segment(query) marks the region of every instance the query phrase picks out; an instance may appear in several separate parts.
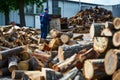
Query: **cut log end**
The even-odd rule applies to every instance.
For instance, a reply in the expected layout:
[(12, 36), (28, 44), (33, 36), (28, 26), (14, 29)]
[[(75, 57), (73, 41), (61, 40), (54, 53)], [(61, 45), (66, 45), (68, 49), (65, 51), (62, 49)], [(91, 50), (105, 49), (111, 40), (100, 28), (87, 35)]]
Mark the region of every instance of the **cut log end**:
[(115, 18), (113, 21), (114, 28), (116, 29), (120, 29), (120, 18)]
[(91, 79), (94, 75), (94, 69), (92, 63), (88, 60), (86, 60), (84, 64), (84, 72), (86, 79)]
[(29, 64), (24, 61), (22, 61), (18, 63), (18, 70), (28, 70), (29, 68)]
[(120, 31), (116, 32), (113, 36), (113, 45), (117, 47), (120, 46)]
[(105, 70), (106, 74), (111, 75), (114, 73), (117, 67), (117, 63), (118, 61), (117, 56), (114, 51), (113, 49), (112, 49), (108, 51), (105, 57), (105, 63), (104, 61)]
[(120, 80), (120, 69), (118, 70), (113, 74), (112, 79), (113, 80)]
[(70, 39), (71, 38), (67, 35), (63, 34), (63, 36), (62, 34), (60, 38), (61, 40), (65, 45)]
[(94, 42), (93, 46), (95, 51), (101, 53), (102, 53), (107, 49), (108, 45), (108, 38), (104, 37), (96, 37), (94, 38)]

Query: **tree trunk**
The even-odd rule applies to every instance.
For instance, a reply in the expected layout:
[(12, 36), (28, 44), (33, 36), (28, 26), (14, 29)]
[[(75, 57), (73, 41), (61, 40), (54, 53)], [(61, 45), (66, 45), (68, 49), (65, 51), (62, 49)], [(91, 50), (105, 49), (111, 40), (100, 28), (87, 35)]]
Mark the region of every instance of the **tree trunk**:
[(5, 25), (9, 25), (10, 24), (9, 20), (10, 22), (9, 15), (9, 11), (6, 11), (5, 14)]
[(106, 74), (111, 75), (116, 71), (116, 69), (120, 68), (120, 58), (119, 60), (120, 54), (119, 55), (120, 51), (120, 50), (113, 49), (109, 49), (111, 50), (107, 51), (105, 58), (105, 64), (104, 62), (105, 70)]
[(118, 31), (114, 33), (113, 38), (113, 45), (116, 47), (120, 47), (120, 31)]
[(26, 26), (25, 21), (24, 8), (24, 4), (25, 4), (24, 0), (16, 0), (18, 1), (19, 13), (20, 19), (20, 23), (21, 27)]
[(94, 79), (99, 79), (100, 80), (100, 77), (101, 79), (104, 75), (105, 77), (104, 64), (104, 59), (89, 59), (91, 60), (86, 60), (84, 64), (84, 72), (85, 78), (89, 80)]

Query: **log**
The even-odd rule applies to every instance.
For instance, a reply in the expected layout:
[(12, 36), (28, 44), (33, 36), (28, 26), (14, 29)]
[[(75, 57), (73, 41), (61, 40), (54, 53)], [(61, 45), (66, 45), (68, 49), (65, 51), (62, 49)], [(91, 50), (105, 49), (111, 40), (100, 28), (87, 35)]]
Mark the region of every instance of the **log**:
[(62, 44), (59, 38), (53, 38), (49, 43), (49, 47), (53, 50), (57, 50), (60, 45)]
[(38, 49), (45, 51), (51, 51), (51, 49), (48, 44), (44, 43), (41, 44), (40, 43)]
[(112, 77), (112, 80), (120, 80), (120, 69), (116, 71), (115, 72)]
[(61, 41), (65, 44), (70, 41), (70, 40), (73, 36), (73, 33), (67, 32), (68, 33), (63, 33), (60, 37)]
[(3, 68), (1, 68), (0, 71), (0, 77), (5, 76), (11, 75), (10, 74), (10, 73), (7, 67)]
[(114, 28), (114, 26), (112, 22), (107, 22), (109, 21), (105, 22), (105, 28), (109, 28), (107, 29), (113, 30)]
[(94, 42), (93, 45), (94, 50), (99, 53), (102, 53), (113, 47), (114, 47), (112, 43), (112, 38), (110, 37), (94, 37), (93, 42)]
[(9, 55), (18, 54), (25, 49), (24, 48), (23, 46), (19, 46), (21, 47), (17, 47), (10, 49), (2, 51), (0, 51), (0, 60), (4, 59)]
[(108, 37), (113, 36), (114, 32), (115, 31), (112, 31), (108, 28), (106, 28), (101, 31), (101, 36), (107, 36)]
[(50, 32), (51, 39), (52, 38), (60, 37), (62, 33), (59, 31), (55, 29), (52, 29)]
[(105, 24), (103, 23), (93, 23), (90, 28), (90, 34), (91, 38), (96, 37), (100, 37), (102, 35), (100, 35), (102, 30), (105, 28)]
[(12, 56), (8, 58), (8, 68), (11, 73), (13, 70), (17, 70), (17, 67), (19, 59), (15, 56)]
[(120, 47), (120, 31), (118, 31), (114, 33), (113, 38), (113, 45), (116, 47)]
[(100, 54), (97, 52), (92, 48), (90, 49), (84, 53), (79, 55), (79, 59), (82, 63), (83, 62), (87, 59), (93, 59), (98, 58)]
[(42, 68), (42, 74), (44, 75), (45, 79), (46, 80), (59, 80), (62, 76), (63, 78), (63, 74), (59, 72), (57, 72), (51, 69), (47, 68)]
[(104, 66), (104, 59), (89, 59), (91, 60), (86, 60), (84, 64), (84, 68), (83, 71), (84, 69), (84, 74), (85, 78), (89, 80), (93, 79), (97, 79), (101, 80), (99, 79), (106, 75), (105, 73)]
[(73, 40), (83, 40), (83, 36), (85, 35), (80, 35), (76, 36), (74, 37), (73, 35)]
[(34, 52), (32, 55), (36, 57), (38, 59), (43, 62), (49, 62), (51, 59), (51, 55), (48, 55), (47, 53), (40, 51), (38, 52)]
[(8, 59), (3, 59), (5, 60), (0, 60), (0, 68), (7, 67), (8, 63)]
[(69, 80), (69, 79), (73, 80), (73, 79), (77, 74), (79, 71), (76, 67), (74, 68), (65, 74), (64, 77), (63, 77), (58, 80)]
[(70, 46), (68, 45), (59, 46), (58, 51), (58, 57), (60, 62), (64, 61), (65, 59), (70, 57), (76, 53), (77, 53), (81, 50), (85, 48), (91, 48), (92, 47), (91, 44), (87, 45), (75, 44)]
[(115, 49), (112, 49), (108, 50), (105, 57), (105, 61), (104, 65), (105, 67), (105, 71), (107, 75), (112, 75), (116, 70), (116, 69), (120, 68), (120, 67), (119, 63), (120, 65), (119, 61), (119, 57), (120, 53), (119, 55), (120, 51), (120, 50)]
[(114, 28), (117, 30), (120, 29), (120, 18), (115, 18), (113, 21)]
[(25, 71), (23, 74), (23, 75), (22, 79), (25, 80), (45, 80), (44, 76), (43, 76), (42, 72), (38, 71)]
[(76, 66), (74, 65), (76, 64), (73, 64), (75, 61), (77, 57), (77, 54), (74, 54), (74, 55), (67, 59), (63, 62), (58, 63), (54, 65), (53, 64), (53, 68), (55, 71), (64, 72)]
[(12, 76), (12, 80), (21, 80), (23, 76), (23, 73), (26, 71), (22, 70), (14, 70), (12, 73), (11, 78)]

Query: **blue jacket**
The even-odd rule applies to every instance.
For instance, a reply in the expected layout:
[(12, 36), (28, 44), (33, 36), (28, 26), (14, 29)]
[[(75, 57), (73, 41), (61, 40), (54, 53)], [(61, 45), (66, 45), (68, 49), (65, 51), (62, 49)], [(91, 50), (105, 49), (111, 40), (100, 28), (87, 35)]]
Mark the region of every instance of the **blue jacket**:
[(40, 20), (41, 24), (47, 24), (45, 25), (49, 24), (49, 22), (51, 19), (49, 14), (45, 12), (42, 12), (40, 15)]

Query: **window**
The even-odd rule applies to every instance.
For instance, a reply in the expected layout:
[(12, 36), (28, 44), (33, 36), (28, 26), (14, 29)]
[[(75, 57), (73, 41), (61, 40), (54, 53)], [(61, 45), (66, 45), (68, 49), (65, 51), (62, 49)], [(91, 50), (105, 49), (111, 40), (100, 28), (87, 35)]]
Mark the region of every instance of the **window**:
[(43, 6), (43, 5), (39, 6), (36, 6), (36, 13), (38, 14), (42, 12), (44, 7)]

